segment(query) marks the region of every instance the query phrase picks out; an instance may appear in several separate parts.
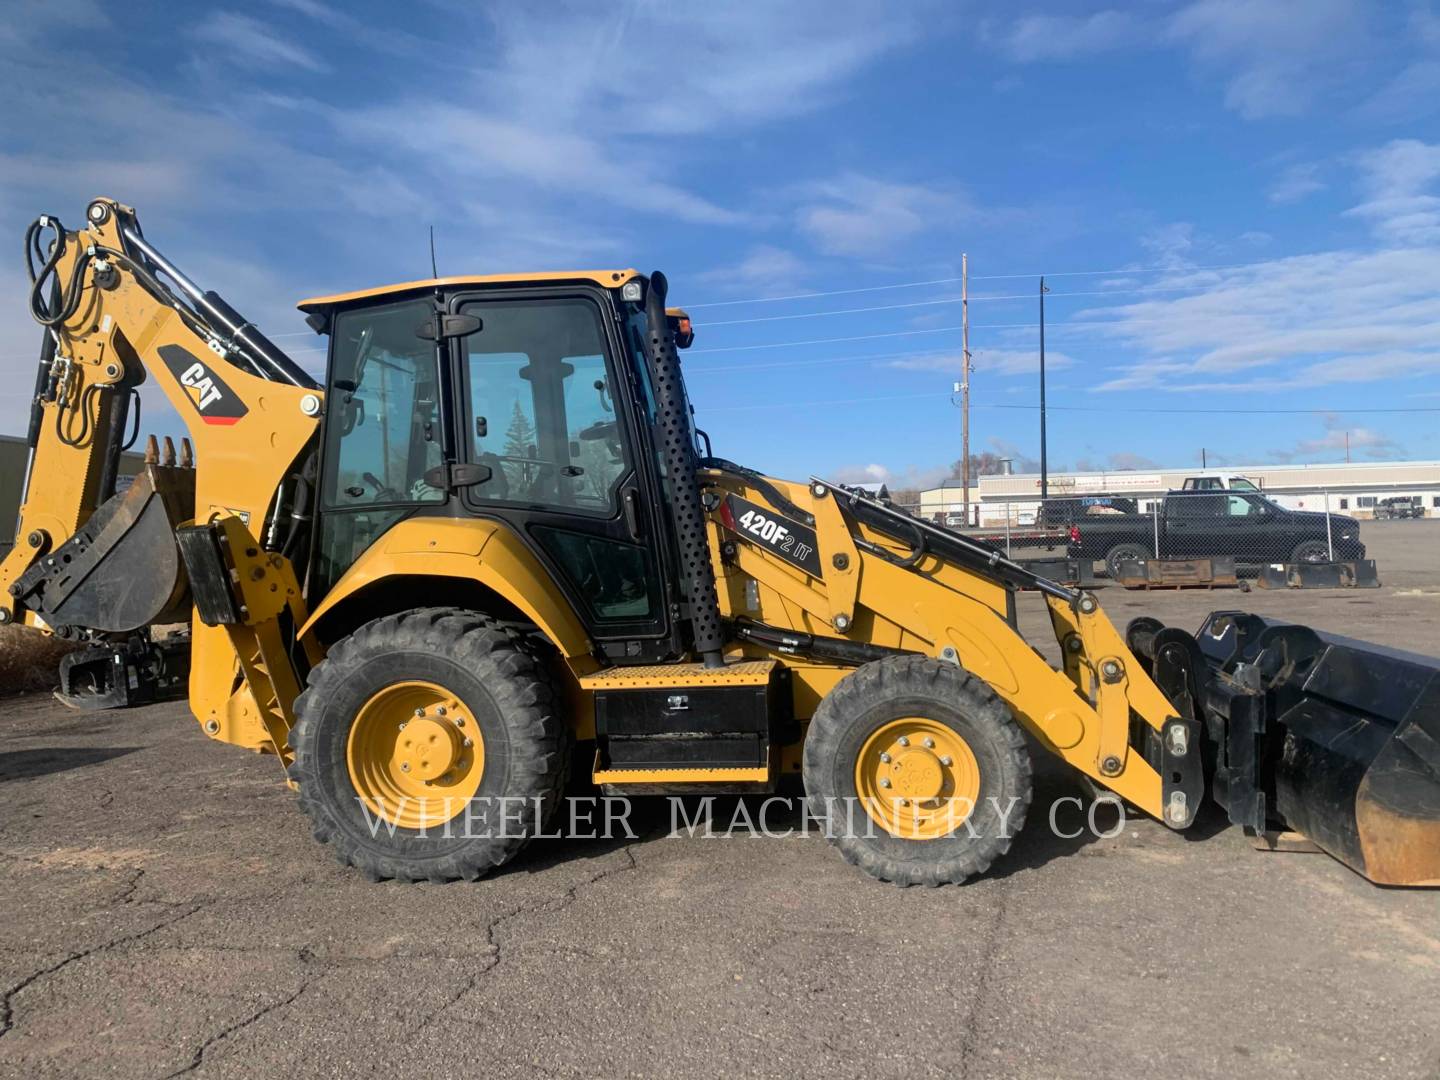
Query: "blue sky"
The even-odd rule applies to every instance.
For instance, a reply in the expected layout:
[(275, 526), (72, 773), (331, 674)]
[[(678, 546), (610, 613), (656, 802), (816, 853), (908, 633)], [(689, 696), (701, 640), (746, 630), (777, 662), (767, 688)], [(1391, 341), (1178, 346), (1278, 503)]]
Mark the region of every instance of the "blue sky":
[[(21, 432), (38, 331), (25, 314), (20, 232), (42, 210), (78, 223), (88, 197), (105, 193), (135, 206), (151, 239), (313, 367), (322, 357), (292, 307), (303, 296), (428, 275), (427, 226), (434, 223), (442, 274), (613, 265), (666, 269), (675, 299), (693, 309), (699, 336), (686, 361), (698, 415), (722, 454), (783, 475), (934, 483), (960, 453), (960, 414), (949, 391), (959, 372), (959, 256), (970, 254), (974, 447), (1032, 460), (1038, 454), (1036, 287), (1046, 273), (1051, 466), (1143, 467), (1211, 462), (1313, 461), (1367, 458), (1440, 458), (1440, 10), (1434, 4), (1351, 0), (1058, 3), (355, 3), (291, 0), (189, 6), (10, 0), (0, 31), (0, 227), (16, 256), (0, 268), (1, 431)], [(178, 420), (151, 394), (148, 428), (178, 431)]]

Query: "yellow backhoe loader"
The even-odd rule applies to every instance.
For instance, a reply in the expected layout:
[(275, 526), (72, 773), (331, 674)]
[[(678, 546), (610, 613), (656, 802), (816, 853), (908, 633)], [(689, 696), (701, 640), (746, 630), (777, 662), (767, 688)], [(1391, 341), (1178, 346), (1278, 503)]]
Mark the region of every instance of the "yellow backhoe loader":
[[(149, 637), (153, 625), (191, 618), (190, 707), (208, 737), (274, 756), (320, 840), (372, 878), (472, 879), (511, 859), (559, 805), (573, 758), (607, 793), (769, 792), (788, 775), (802, 776), (812, 814), (848, 825), (827, 830), (845, 859), (897, 884), (956, 883), (985, 870), (1007, 847), (1030, 802), (1032, 742), (1170, 828), (1188, 828), (1207, 796), (1249, 830), (1295, 829), (1376, 883), (1440, 884), (1440, 664), (1241, 613), (1216, 613), (1196, 635), (1141, 618), (1122, 636), (1090, 593), (1049, 582), (991, 548), (821, 478), (786, 483), (716, 457), (694, 424), (677, 354), (694, 336), (685, 312), (666, 308), (666, 278), (623, 270), (438, 278), (307, 300), (299, 306), (329, 349), (323, 387), (215, 293), (201, 289), (145, 238), (132, 209), (101, 197), (75, 232), (42, 216), (27, 235), (32, 314), (45, 328), (29, 436), (32, 454), (15, 547), (0, 566), (0, 618), (88, 643), (68, 682), (69, 694), (123, 701), (179, 662)], [(139, 429), (135, 387), (153, 378), (191, 432), (180, 456), (152, 447), (143, 473), (117, 492), (118, 455)], [(1015, 601), (1021, 588), (1043, 595), (1064, 661), (1054, 669), (1018, 634)]]

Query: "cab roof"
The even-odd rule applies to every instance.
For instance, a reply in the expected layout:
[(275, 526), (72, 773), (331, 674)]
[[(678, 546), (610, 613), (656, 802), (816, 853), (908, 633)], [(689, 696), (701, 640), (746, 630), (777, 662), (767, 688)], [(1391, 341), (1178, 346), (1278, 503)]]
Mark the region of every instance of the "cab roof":
[(535, 284), (586, 281), (608, 288), (615, 288), (640, 275), (635, 269), (615, 270), (579, 270), (483, 275), (464, 275), (417, 280), (307, 299), (296, 306), (305, 313), (325, 312), (342, 305), (357, 301), (381, 299), (417, 291), (456, 287), (504, 284)]

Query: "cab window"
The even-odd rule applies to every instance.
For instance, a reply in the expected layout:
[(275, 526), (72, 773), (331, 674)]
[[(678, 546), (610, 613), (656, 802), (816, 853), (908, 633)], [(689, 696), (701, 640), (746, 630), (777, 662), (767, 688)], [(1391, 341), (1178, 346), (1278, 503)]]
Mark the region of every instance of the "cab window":
[(441, 436), (437, 405), (438, 368), (434, 344), (417, 336), (416, 332), (434, 312), (428, 301), (414, 301), (341, 314), (335, 319), (329, 417), (326, 426), (324, 505), (331, 509), (383, 504), (443, 502), (445, 494), (424, 482), (424, 472), (442, 463)]
[(490, 479), (469, 489), (469, 499), (504, 502), (609, 515), (618, 511), (617, 487), (626, 470), (619, 425), (605, 357), (605, 342), (599, 311), (593, 303), (579, 299), (529, 300), (519, 303), (487, 302), (465, 307), (482, 318), (483, 329), (465, 339), (471, 415), (473, 461), (491, 466)]

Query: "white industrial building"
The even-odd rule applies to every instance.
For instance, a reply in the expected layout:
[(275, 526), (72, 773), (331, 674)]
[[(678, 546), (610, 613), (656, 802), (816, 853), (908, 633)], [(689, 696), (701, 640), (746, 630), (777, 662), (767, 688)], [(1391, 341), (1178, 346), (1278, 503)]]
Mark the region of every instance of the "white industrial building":
[[(1440, 517), (1440, 461), (1326, 463), (1322, 464), (1226, 466), (1224, 473), (1248, 478), (1276, 503), (1288, 508), (1342, 512), (1360, 518), (1371, 516), (1378, 500), (1396, 497), (1418, 498), (1426, 517)], [(1219, 475), (1221, 470), (1192, 468), (1050, 473), (1048, 490), (1051, 498), (1115, 495), (1134, 499), (1143, 513), (1168, 491), (1180, 489), (1188, 477)], [(979, 526), (1033, 523), (1040, 503), (1040, 478), (1038, 473), (983, 475), (971, 488), (971, 521)], [(963, 490), (957, 479), (921, 493), (920, 513), (936, 521), (952, 516), (958, 521), (963, 508)]]

